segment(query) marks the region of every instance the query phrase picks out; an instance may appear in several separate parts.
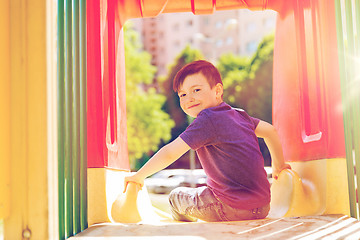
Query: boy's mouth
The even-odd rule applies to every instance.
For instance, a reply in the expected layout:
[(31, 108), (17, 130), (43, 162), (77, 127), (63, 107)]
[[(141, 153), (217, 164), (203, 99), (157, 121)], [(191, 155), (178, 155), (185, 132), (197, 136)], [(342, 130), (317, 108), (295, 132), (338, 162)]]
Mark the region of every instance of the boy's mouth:
[(197, 103), (199, 104), (195, 104), (188, 107), (188, 109), (192, 109), (191, 108), (199, 106), (201, 104)]

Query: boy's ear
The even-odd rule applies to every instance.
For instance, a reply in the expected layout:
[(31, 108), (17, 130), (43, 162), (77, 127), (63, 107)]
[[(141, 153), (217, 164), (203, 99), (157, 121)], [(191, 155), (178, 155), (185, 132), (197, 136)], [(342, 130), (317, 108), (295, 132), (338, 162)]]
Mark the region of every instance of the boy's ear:
[(221, 83), (217, 83), (215, 87), (216, 87), (216, 96), (218, 97), (222, 97), (223, 93), (223, 85)]

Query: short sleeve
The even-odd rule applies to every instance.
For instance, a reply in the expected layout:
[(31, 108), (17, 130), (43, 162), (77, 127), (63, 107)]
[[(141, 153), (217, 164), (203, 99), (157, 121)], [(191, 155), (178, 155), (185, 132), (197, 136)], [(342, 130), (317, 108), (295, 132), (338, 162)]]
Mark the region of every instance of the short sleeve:
[(252, 122), (254, 125), (254, 129), (256, 129), (260, 121), (261, 120), (253, 117), (250, 117), (252, 121)]
[(241, 116), (249, 122), (249, 119), (253, 125), (253, 130), (255, 130), (258, 125), (260, 121), (260, 119), (249, 116), (243, 109), (237, 108), (232, 108), (234, 109), (239, 113), (240, 113)]
[(216, 140), (215, 130), (213, 125), (209, 117), (204, 112), (199, 114), (197, 118), (190, 124), (184, 132), (180, 134), (180, 138), (184, 141), (189, 145), (191, 149), (196, 150), (202, 147), (207, 145), (214, 144)]

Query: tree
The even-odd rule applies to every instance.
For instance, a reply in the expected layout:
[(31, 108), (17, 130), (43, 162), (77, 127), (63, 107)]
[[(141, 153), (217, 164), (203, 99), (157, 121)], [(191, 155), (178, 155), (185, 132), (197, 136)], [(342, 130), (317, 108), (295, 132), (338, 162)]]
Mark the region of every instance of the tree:
[(240, 107), (239, 104), (244, 103), (245, 99), (243, 95), (239, 95), (245, 83), (245, 81), (249, 75), (249, 66), (250, 58), (242, 56), (237, 56), (231, 53), (227, 54), (223, 54), (218, 60), (217, 67), (222, 77), (223, 84), (224, 90), (224, 100), (228, 103), (235, 107)]
[(273, 57), (274, 35), (270, 35), (265, 37), (259, 45), (257, 50), (253, 56), (249, 58), (227, 54), (220, 57), (217, 66), (222, 76), (224, 85), (224, 100), (233, 106), (245, 109), (249, 114), (269, 122), (272, 123), (272, 75)]
[(167, 142), (171, 137), (171, 129), (174, 125), (174, 121), (170, 117), (162, 108), (166, 100), (166, 97), (158, 93), (156, 89), (150, 85), (154, 82), (153, 81), (156, 68), (151, 65), (151, 55), (143, 50), (138, 37), (138, 33), (132, 29), (127, 22), (124, 27), (124, 34), (126, 81), (127, 124), (128, 136), (128, 145), (129, 157), (132, 168), (138, 169), (140, 165), (135, 163), (148, 153), (158, 150), (158, 146), (163, 142)]

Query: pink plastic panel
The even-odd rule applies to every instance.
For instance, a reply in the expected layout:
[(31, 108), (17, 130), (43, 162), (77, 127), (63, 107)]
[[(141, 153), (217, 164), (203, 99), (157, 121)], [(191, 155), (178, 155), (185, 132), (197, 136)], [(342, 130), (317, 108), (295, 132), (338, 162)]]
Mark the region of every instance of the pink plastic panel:
[(87, 109), (88, 127), (87, 131), (88, 137), (88, 167), (106, 167), (129, 170), (129, 166), (127, 146), (126, 121), (125, 76), (125, 63), (124, 56), (123, 35), (116, 5), (116, 1), (105, 1), (94, 0), (87, 2), (87, 91), (88, 102)]
[(274, 124), (278, 130), (284, 149), (286, 161), (302, 161), (329, 158), (345, 157), (345, 151), (341, 105), (341, 97), (338, 64), (335, 19), (334, 1), (320, 0), (307, 1), (293, 0), (288, 2), (279, 15), (276, 30), (274, 57), (273, 112)]

